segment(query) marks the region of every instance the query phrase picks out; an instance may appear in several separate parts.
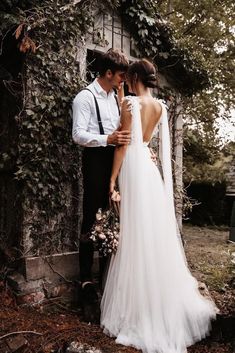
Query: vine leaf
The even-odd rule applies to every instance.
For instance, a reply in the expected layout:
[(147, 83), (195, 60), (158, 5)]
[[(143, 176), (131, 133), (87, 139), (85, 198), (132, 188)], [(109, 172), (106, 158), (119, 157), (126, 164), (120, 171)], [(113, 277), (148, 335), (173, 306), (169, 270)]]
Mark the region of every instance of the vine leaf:
[(24, 53), (25, 53), (29, 50), (31, 49), (34, 54), (36, 51), (36, 45), (34, 41), (27, 35), (22, 39), (22, 41), (20, 45), (19, 50)]
[(15, 32), (15, 37), (17, 40), (20, 36), (22, 32), (24, 25), (25, 24), (20, 24), (17, 28)]

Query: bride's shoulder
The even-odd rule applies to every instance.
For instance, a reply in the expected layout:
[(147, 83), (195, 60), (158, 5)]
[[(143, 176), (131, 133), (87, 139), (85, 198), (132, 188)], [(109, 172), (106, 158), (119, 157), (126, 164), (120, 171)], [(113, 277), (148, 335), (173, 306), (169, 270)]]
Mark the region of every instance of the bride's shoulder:
[(155, 104), (156, 110), (161, 110), (162, 108), (162, 103), (157, 99), (153, 100), (156, 102), (154, 102)]
[(129, 96), (131, 95), (127, 96), (123, 97), (123, 98), (121, 102), (121, 104), (122, 110), (131, 111), (133, 107), (134, 101), (135, 101), (137, 97), (135, 96)]
[(167, 109), (168, 108), (167, 105), (166, 101), (164, 99), (160, 99), (155, 97), (154, 98), (158, 105), (162, 107), (162, 106)]
[(135, 100), (139, 98), (136, 96), (129, 95), (124, 97), (123, 96), (122, 102), (133, 102)]
[(166, 103), (163, 99), (159, 99), (155, 97), (154, 96), (155, 103), (155, 107), (156, 113), (160, 116), (165, 112), (167, 114), (168, 107)]

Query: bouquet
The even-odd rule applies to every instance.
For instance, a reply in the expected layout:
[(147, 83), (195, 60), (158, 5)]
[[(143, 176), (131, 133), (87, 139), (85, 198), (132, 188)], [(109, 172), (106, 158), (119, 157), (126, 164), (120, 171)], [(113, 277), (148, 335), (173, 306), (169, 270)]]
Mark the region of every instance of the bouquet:
[(107, 256), (112, 253), (116, 252), (118, 245), (120, 228), (119, 217), (119, 208), (120, 196), (119, 192), (115, 191), (112, 195), (109, 203), (109, 207), (106, 211), (99, 208), (96, 214), (96, 220), (91, 230), (90, 235), (90, 239), (94, 241), (97, 245), (100, 255)]

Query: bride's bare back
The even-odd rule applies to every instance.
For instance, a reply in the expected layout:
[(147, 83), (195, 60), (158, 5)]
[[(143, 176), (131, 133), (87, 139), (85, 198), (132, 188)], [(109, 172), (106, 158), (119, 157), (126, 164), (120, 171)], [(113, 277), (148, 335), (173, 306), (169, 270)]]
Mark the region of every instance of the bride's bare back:
[(145, 142), (149, 142), (151, 138), (156, 125), (158, 122), (160, 118), (162, 109), (160, 104), (151, 96), (146, 96), (142, 97), (139, 97), (139, 99), (141, 107), (140, 114), (141, 112), (142, 131), (143, 135), (143, 141)]
[[(154, 130), (161, 116), (162, 109), (160, 103), (156, 99), (151, 96), (140, 96), (138, 97), (141, 109), (140, 111), (141, 115), (142, 130), (143, 138), (143, 142), (149, 142), (151, 139)], [(121, 119), (121, 130), (131, 130), (131, 120), (130, 103), (128, 99), (125, 99), (122, 104)]]

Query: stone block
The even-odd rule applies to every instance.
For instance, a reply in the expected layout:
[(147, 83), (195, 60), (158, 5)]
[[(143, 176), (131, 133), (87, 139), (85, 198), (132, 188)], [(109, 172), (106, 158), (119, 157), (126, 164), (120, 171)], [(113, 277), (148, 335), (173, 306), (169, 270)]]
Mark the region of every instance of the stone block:
[[(25, 275), (16, 272), (8, 276), (8, 284), (13, 289), (16, 299), (17, 304), (40, 304), (52, 298), (66, 298), (74, 302), (79, 302), (80, 295), (78, 279), (79, 277), (79, 267), (78, 252), (71, 253), (66, 253), (53, 255), (45, 257), (25, 257), (24, 270)], [(95, 274), (95, 279), (98, 272), (99, 256), (97, 251), (94, 255), (93, 274)]]
[(13, 352), (19, 352), (19, 351), (27, 346), (28, 342), (24, 337), (22, 334), (18, 334), (20, 335), (17, 335), (10, 337), (6, 339), (6, 342), (12, 353)]
[(55, 298), (66, 298), (72, 301), (76, 301), (78, 296), (78, 282), (74, 281), (67, 282), (55, 281), (57, 280), (51, 281), (46, 279), (26, 281), (24, 277), (20, 273), (15, 273), (8, 277), (8, 282), (9, 286), (13, 289), (16, 299), (17, 304), (21, 305), (24, 304), (37, 304), (42, 303), (48, 299)]
[(26, 294), (34, 292), (41, 288), (43, 284), (43, 280), (38, 280), (26, 281), (25, 277), (22, 274), (18, 273), (13, 273), (12, 275), (8, 276), (7, 281), (11, 288), (17, 293), (22, 293)]
[(59, 279), (63, 280), (63, 277), (67, 279), (78, 278), (79, 274), (79, 256), (78, 252), (69, 252), (71, 253), (54, 254), (49, 256), (39, 257), (25, 257), (25, 276), (27, 281), (34, 280), (43, 279), (41, 278), (46, 278), (52, 281), (59, 280)]
[(68, 283), (52, 284), (44, 283), (44, 286), (43, 286), (45, 294), (47, 299), (61, 297), (65, 297), (69, 298), (74, 299), (76, 290), (76, 287), (74, 283)]

